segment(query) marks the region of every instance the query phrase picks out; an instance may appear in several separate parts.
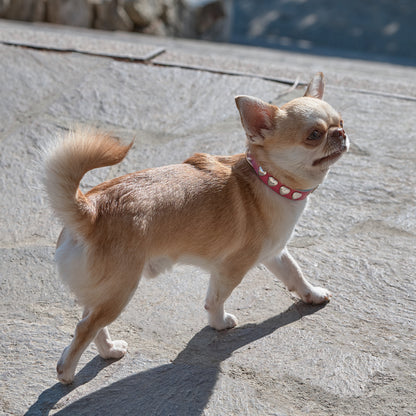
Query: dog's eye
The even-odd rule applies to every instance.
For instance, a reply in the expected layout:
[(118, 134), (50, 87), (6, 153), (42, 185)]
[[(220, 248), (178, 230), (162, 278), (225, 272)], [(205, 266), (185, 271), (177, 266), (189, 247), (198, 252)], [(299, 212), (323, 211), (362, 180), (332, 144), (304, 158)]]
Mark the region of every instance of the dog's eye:
[(340, 120), (340, 127), (343, 128), (344, 127), (344, 123), (343, 120)]
[(317, 140), (321, 139), (322, 135), (321, 131), (315, 130), (309, 135), (308, 140)]

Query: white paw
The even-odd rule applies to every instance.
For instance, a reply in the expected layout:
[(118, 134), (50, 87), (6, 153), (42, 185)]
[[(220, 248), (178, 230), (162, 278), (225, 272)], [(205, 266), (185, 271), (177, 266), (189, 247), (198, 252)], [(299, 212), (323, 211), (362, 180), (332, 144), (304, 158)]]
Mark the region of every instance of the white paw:
[(110, 346), (104, 350), (100, 350), (99, 352), (100, 356), (104, 359), (120, 359), (127, 353), (128, 343), (122, 340), (114, 340), (116, 341), (111, 341)]
[(311, 287), (310, 289), (301, 296), (302, 301), (308, 304), (318, 305), (321, 304), (329, 302), (332, 295), (328, 290), (323, 288), (317, 287)]
[(222, 330), (232, 328), (236, 326), (238, 322), (235, 316), (231, 314), (227, 313), (224, 313), (224, 315), (222, 319), (209, 320), (209, 325), (215, 329), (218, 330)]
[(69, 347), (66, 347), (63, 352), (62, 355), (57, 364), (57, 377), (59, 381), (63, 384), (69, 384), (73, 382), (74, 378), (75, 370), (75, 366), (71, 365), (71, 363), (69, 363), (67, 358)]
[(58, 363), (57, 368), (57, 377), (59, 382), (63, 384), (70, 384), (73, 382), (74, 378), (74, 371), (72, 371), (69, 369), (64, 369), (64, 367)]

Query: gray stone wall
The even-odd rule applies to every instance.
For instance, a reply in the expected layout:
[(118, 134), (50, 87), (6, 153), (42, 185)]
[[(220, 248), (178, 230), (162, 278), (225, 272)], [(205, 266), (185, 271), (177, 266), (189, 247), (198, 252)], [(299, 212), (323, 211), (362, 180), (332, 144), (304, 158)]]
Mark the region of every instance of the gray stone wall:
[(225, 39), (225, 33), (226, 1), (216, 0), (200, 1), (196, 2), (184, 0), (0, 0), (0, 18), (33, 22), (43, 22), (106, 30), (134, 31), (161, 36), (182, 36), (221, 40)]

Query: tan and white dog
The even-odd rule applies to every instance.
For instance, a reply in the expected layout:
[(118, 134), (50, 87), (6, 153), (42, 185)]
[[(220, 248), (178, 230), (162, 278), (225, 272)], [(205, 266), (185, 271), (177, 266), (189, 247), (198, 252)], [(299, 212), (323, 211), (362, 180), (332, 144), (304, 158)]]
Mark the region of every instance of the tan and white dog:
[(117, 318), (132, 296), (142, 275), (153, 277), (168, 269), (176, 262), (195, 264), (208, 270), (211, 276), (205, 304), (209, 325), (218, 330), (234, 327), (238, 323), (234, 316), (224, 311), (225, 301), (250, 268), (262, 262), (306, 303), (320, 304), (329, 301), (330, 293), (325, 289), (312, 286), (304, 277), (300, 269), (287, 250), (286, 245), (300, 216), (306, 205), (307, 195), (323, 181), (330, 167), (348, 148), (349, 144), (339, 113), (322, 100), (324, 87), (323, 76), (320, 72), (311, 81), (304, 96), (291, 101), (280, 108), (248, 96), (237, 96), (236, 102), (247, 137), (248, 153), (229, 156), (194, 155), (183, 163), (136, 172), (100, 184), (84, 195), (79, 188), (80, 180), (89, 170), (121, 162), (131, 147), (107, 135), (94, 131), (74, 131), (47, 151), (45, 185), (53, 208), (65, 225), (57, 244), (56, 257), (59, 273), (84, 307), (83, 319), (78, 323), (72, 343), (64, 350), (57, 367), (59, 381), (63, 383), (72, 383), (79, 358), (93, 339), (102, 358), (120, 358), (126, 353), (127, 345), (124, 341), (112, 341), (106, 326)]

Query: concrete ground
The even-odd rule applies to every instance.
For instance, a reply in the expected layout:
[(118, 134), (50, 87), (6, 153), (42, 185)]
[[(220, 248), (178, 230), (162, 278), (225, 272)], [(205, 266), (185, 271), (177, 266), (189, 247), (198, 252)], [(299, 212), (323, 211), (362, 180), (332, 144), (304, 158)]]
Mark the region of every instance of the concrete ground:
[[(416, 173), (416, 73), (414, 68), (242, 47), (75, 30), (0, 22), (0, 227), (0, 353), (0, 413), (10, 415), (362, 415), (415, 415), (416, 357), (415, 299)], [(128, 355), (115, 363), (102, 360), (91, 345), (82, 358), (74, 384), (65, 387), (56, 382), (55, 366), (63, 348), (69, 343), (81, 310), (56, 275), (53, 256), (60, 225), (52, 215), (40, 185), (39, 148), (74, 124), (96, 125), (125, 138), (137, 137), (134, 147), (122, 165), (91, 172), (82, 183), (86, 189), (106, 179), (138, 169), (179, 162), (196, 151), (227, 155), (243, 151), (245, 139), (233, 98), (239, 94), (254, 95), (278, 105), (303, 93), (303, 85), (317, 70), (325, 72), (327, 83), (325, 99), (341, 112), (352, 144), (350, 153), (334, 166), (325, 183), (313, 194), (289, 247), (312, 282), (328, 288), (335, 294), (326, 307), (310, 307), (298, 302), (263, 266), (252, 270), (227, 302), (228, 310), (239, 318), (239, 327), (219, 333), (207, 327), (203, 303), (209, 276), (197, 269), (183, 265), (154, 280), (143, 280), (130, 304), (111, 328), (113, 336), (129, 342)], [(289, 92), (289, 84), (299, 77), (300, 86)]]

